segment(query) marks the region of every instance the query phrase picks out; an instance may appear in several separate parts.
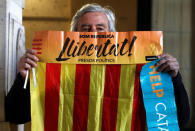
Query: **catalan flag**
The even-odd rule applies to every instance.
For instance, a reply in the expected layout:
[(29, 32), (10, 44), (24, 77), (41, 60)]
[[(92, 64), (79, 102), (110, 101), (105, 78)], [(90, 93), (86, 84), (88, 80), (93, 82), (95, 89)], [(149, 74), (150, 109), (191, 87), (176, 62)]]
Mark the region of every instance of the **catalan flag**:
[(142, 66), (141, 64), (117, 65), (100, 65), (80, 64), (46, 63), (38, 62), (38, 66), (35, 70), (37, 84), (36, 82), (36, 88), (31, 74), (31, 82), (30, 80), (31, 87), (30, 91), (31, 95), (31, 125), (32, 131), (120, 131), (142, 131), (146, 129), (146, 119), (139, 79)]

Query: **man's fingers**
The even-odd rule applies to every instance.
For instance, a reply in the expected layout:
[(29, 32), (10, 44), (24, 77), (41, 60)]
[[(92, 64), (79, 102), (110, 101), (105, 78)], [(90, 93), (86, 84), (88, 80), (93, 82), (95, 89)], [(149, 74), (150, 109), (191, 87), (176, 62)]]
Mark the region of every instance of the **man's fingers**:
[(177, 62), (176, 58), (169, 56), (163, 56), (165, 57), (161, 57), (161, 59), (155, 64), (159, 66), (165, 63), (166, 62), (171, 63), (175, 62), (174, 63), (176, 62), (177, 64)]
[(25, 54), (23, 58), (22, 59), (22, 63), (24, 63), (26, 65), (27, 64), (31, 66), (32, 67), (30, 68), (35, 67), (37, 66), (36, 62), (39, 60), (35, 55), (36, 52), (34, 50), (30, 49), (28, 49)]
[(160, 66), (164, 64), (168, 61), (170, 61), (170, 59), (166, 57), (162, 57), (156, 64), (158, 66)]
[(179, 66), (177, 62), (175, 61), (164, 61), (159, 65), (158, 69), (159, 73), (160, 71), (167, 72), (171, 70), (178, 70), (179, 68)]
[(167, 62), (162, 63), (164, 64), (160, 64), (157, 70), (159, 72), (163, 72), (167, 67), (168, 69), (169, 64), (168, 66)]
[(31, 70), (32, 67), (36, 67), (37, 66), (36, 62), (40, 60), (35, 56), (36, 53), (37, 52), (31, 49), (28, 49), (25, 54), (21, 57), (18, 65), (18, 69), (20, 73), (24, 78), (26, 75), (27, 70)]
[(26, 58), (26, 62), (24, 63), (29, 64), (33, 67), (36, 67), (38, 65), (35, 63), (36, 62), (28, 58)]
[(157, 71), (162, 72), (169, 72), (173, 78), (174, 77), (177, 75), (179, 69), (179, 65), (176, 59), (172, 57), (167, 57), (165, 56), (156, 64), (158, 67)]
[(37, 62), (39, 60), (35, 55), (28, 53), (25, 54), (26, 59), (30, 59)]
[(33, 55), (37, 54), (36, 53), (36, 51), (32, 49), (29, 49), (25, 52)]
[(31, 65), (27, 63), (24, 63), (24, 69), (29, 70), (31, 70)]
[(160, 66), (166, 62), (168, 60), (163, 59), (159, 60), (156, 64), (158, 66)]

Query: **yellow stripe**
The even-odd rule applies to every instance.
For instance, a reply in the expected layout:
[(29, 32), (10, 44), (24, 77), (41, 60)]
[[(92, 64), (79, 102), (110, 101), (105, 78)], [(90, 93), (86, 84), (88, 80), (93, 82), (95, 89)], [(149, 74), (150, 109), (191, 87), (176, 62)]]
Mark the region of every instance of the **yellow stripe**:
[(30, 86), (31, 104), (31, 130), (34, 131), (44, 131), (44, 115), (45, 97), (45, 79), (46, 65), (47, 64), (38, 62), (37, 64), (37, 68), (35, 69), (36, 75), (37, 87), (34, 87), (34, 83), (32, 75), (32, 73), (31, 71), (30, 78)]
[(130, 131), (131, 129), (132, 112), (133, 104), (134, 87), (135, 73), (136, 69), (136, 65), (121, 65), (120, 83), (119, 92), (118, 106), (117, 121), (117, 131)]
[(61, 75), (60, 92), (60, 99), (59, 108), (58, 131), (72, 131), (73, 119), (73, 115), (74, 97), (75, 79), (76, 65), (61, 64)]
[(105, 65), (91, 65), (90, 83), (89, 100), (88, 117), (88, 131), (99, 131), (101, 130), (102, 118), (102, 114), (103, 98), (104, 92), (105, 74)]

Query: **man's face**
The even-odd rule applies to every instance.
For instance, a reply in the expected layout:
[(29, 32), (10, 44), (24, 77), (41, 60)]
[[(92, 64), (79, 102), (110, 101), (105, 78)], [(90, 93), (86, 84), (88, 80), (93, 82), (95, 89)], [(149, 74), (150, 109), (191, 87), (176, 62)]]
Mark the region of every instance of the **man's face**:
[(105, 14), (101, 12), (88, 12), (90, 13), (86, 13), (82, 16), (80, 18), (78, 22), (78, 24), (77, 31), (82, 32), (109, 32), (108, 20)]

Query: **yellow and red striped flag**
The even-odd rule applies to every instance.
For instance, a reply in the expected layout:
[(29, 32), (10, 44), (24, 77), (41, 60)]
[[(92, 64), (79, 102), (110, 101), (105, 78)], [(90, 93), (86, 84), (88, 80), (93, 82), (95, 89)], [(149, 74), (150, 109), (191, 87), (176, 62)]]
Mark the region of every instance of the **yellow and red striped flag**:
[(36, 32), (33, 41), (32, 46), (36, 51), (37, 56), (41, 62), (38, 62), (35, 71), (30, 80), (31, 88), (31, 115), (32, 131), (105, 131), (143, 131), (146, 127), (146, 120), (139, 78), (142, 65), (137, 63), (145, 63), (149, 60), (151, 60), (161, 53), (163, 45), (162, 40), (162, 31), (146, 31), (140, 32), (136, 31), (128, 32), (74, 32), (52, 31), (42, 31), (40, 32)]
[(31, 125), (32, 131), (82, 131), (112, 131), (116, 130), (131, 131), (143, 131), (146, 127), (145, 115), (139, 78), (142, 64), (123, 65), (95, 65), (77, 64), (43, 63), (39, 62), (35, 71), (37, 83), (35, 88), (33, 79), (31, 74), (31, 90), (30, 88), (31, 96)]

